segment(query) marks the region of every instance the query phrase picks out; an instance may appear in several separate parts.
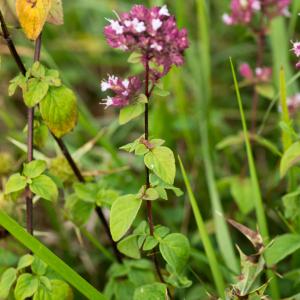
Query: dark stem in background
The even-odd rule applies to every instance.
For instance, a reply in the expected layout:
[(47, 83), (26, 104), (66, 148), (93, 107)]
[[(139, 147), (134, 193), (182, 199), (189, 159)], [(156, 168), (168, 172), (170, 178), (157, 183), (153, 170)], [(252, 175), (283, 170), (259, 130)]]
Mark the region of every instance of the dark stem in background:
[[(24, 75), (26, 74), (26, 69), (21, 59), (11, 38), (7, 27), (1, 11), (0, 12), (0, 19), (3, 36), (9, 49), (11, 54), (15, 61), (21, 73)], [(73, 159), (62, 139), (55, 137), (53, 133), (52, 135), (57, 143), (61, 150), (64, 156), (68, 162), (79, 182), (85, 182), (84, 178), (78, 167), (76, 163)], [(116, 258), (118, 262), (122, 262), (122, 255), (118, 250), (116, 244), (113, 240), (110, 232), (108, 223), (101, 209), (102, 208), (97, 208), (96, 211), (104, 227), (106, 233), (109, 238), (115, 254)]]
[[(263, 12), (260, 23), (260, 27), (256, 30), (253, 30), (257, 40), (257, 47), (256, 64), (256, 68), (261, 68), (263, 65), (265, 46), (266, 38), (264, 25), (264, 21)], [(252, 101), (251, 123), (251, 133), (254, 134), (256, 133), (256, 129), (257, 111), (259, 99), (259, 95), (255, 87), (254, 85), (254, 87)]]
[[(51, 133), (61, 150), (64, 156), (68, 162), (73, 171), (73, 172), (78, 180), (78, 181), (83, 183), (86, 181), (85, 180), (75, 161), (73, 159), (62, 139), (58, 138), (52, 133)], [(96, 207), (96, 212), (102, 223), (104, 227), (106, 233), (112, 245), (115, 256), (119, 263), (123, 262), (122, 261), (122, 256), (120, 252), (118, 251), (116, 243), (113, 241), (109, 227), (109, 226), (103, 213), (103, 212), (100, 207)]]
[[(34, 128), (34, 107), (27, 109), (27, 116), (28, 118), (27, 123), (28, 127), (27, 140), (27, 161), (30, 162), (34, 160), (33, 153)], [(33, 194), (28, 187), (26, 190), (26, 221), (27, 231), (31, 234), (33, 235)], [(41, 33), (35, 43), (34, 59), (34, 63), (40, 60), (42, 34)]]
[[(148, 56), (146, 59), (145, 68), (145, 94), (149, 102), (151, 94), (152, 88), (150, 91), (149, 88), (149, 77), (150, 73), (149, 62)], [(150, 235), (153, 236), (154, 234), (153, 214), (152, 213), (152, 201), (146, 201), (147, 207), (147, 215), (150, 232)], [(147, 102), (145, 105), (145, 112), (144, 117), (145, 125), (144, 123), (145, 131), (145, 140), (148, 141), (149, 137), (149, 105)], [(156, 253), (154, 251), (152, 254), (155, 267), (157, 275), (158, 275), (159, 279), (162, 283), (165, 283), (160, 269), (159, 264)], [(145, 167), (146, 183), (146, 189), (150, 188), (150, 174), (149, 170), (146, 165)], [(172, 298), (169, 289), (168, 290), (168, 294), (170, 298), (171, 300)]]

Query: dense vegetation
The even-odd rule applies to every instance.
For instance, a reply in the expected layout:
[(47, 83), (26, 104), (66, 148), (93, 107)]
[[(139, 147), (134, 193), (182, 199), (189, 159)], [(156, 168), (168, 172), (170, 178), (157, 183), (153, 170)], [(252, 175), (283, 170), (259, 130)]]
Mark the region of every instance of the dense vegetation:
[(300, 156), (299, 123), (300, 94), (298, 90), (300, 44), (297, 40), (300, 0), (233, 0), (229, 1), (181, 0), (164, 1), (98, 0), (0, 0), (0, 139), (0, 299), (62, 300), (67, 299), (157, 300), (170, 299), (300, 299), (300, 217), (299, 160)]

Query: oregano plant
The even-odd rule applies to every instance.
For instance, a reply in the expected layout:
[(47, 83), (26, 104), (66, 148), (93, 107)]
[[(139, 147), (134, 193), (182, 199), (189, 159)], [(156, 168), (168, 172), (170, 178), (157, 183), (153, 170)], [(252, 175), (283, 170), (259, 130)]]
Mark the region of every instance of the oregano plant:
[[(130, 53), (129, 63), (141, 64), (144, 70), (142, 76), (133, 76), (126, 78), (121, 78), (114, 75), (109, 75), (107, 80), (101, 82), (101, 91), (112, 91), (112, 95), (103, 100), (103, 104), (107, 107), (120, 107), (119, 121), (120, 125), (124, 125), (136, 118), (143, 117), (144, 125), (144, 134), (131, 143), (121, 147), (121, 149), (142, 158), (145, 166), (145, 184), (135, 193), (120, 196), (112, 204), (110, 215), (110, 229), (114, 240), (118, 242), (118, 249), (127, 256), (137, 259), (148, 254), (152, 257), (158, 280), (164, 285), (149, 287), (148, 298), (155, 298), (160, 289), (167, 291), (168, 297), (173, 298), (170, 287), (186, 287), (191, 284), (184, 276), (183, 272), (188, 261), (190, 250), (189, 242), (185, 236), (179, 233), (171, 233), (167, 227), (160, 225), (155, 225), (152, 206), (154, 201), (168, 200), (167, 190), (171, 190), (180, 196), (180, 190), (174, 186), (176, 171), (175, 157), (172, 150), (165, 145), (165, 141), (159, 137), (151, 137), (151, 124), (149, 124), (149, 114), (155, 91), (162, 91), (161, 82), (173, 65), (179, 66), (184, 63), (183, 53), (188, 47), (187, 30), (177, 28), (175, 17), (170, 14), (166, 6), (156, 7), (149, 9), (142, 5), (135, 5), (129, 12), (118, 15), (116, 20), (107, 19), (110, 24), (105, 27), (104, 32), (107, 41), (110, 46)], [(143, 221), (129, 235), (127, 232), (133, 224), (144, 203), (147, 213), (147, 224)], [(162, 268), (156, 252), (157, 248), (167, 265), (165, 273)]]

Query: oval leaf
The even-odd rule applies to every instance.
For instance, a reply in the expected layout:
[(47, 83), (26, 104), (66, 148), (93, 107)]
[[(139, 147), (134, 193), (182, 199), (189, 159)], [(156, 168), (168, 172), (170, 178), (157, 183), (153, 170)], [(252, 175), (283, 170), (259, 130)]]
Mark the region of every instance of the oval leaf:
[(38, 278), (30, 274), (25, 273), (25, 274), (20, 275), (17, 281), (16, 287), (14, 293), (16, 300), (22, 300), (31, 297), (37, 291), (39, 283)]
[(153, 149), (148, 153), (145, 155), (144, 159), (145, 165), (164, 181), (169, 184), (173, 184), (174, 182), (176, 171), (175, 160), (173, 152), (168, 148), (163, 146), (161, 146)]
[(35, 194), (46, 200), (52, 201), (56, 201), (58, 196), (58, 192), (57, 187), (53, 180), (48, 176), (44, 175), (40, 175), (32, 180), (32, 182), (30, 185), (30, 190)]
[(46, 21), (51, 5), (50, 0), (30, 0), (32, 1), (24, 0), (16, 0), (16, 10), (19, 21), (28, 39), (32, 40), (36, 40), (41, 32)]
[(8, 180), (5, 187), (5, 194), (8, 194), (19, 191), (25, 188), (27, 183), (26, 182), (26, 178), (18, 173), (17, 174), (13, 174)]
[(131, 258), (136, 259), (140, 259), (141, 257), (137, 241), (138, 235), (130, 235), (118, 243), (117, 247), (120, 252)]
[(45, 171), (46, 167), (46, 162), (42, 160), (35, 160), (27, 164), (24, 164), (23, 174), (28, 177), (30, 178), (34, 178), (39, 176), (40, 175)]
[(25, 89), (23, 93), (24, 100), (25, 104), (29, 107), (33, 107), (41, 101), (46, 95), (48, 91), (49, 87), (48, 83), (41, 81), (37, 78), (33, 78), (28, 81)]
[(300, 142), (296, 142), (287, 149), (287, 151), (285, 151), (282, 157), (280, 164), (280, 173), (281, 177), (284, 177), (290, 168), (296, 164), (300, 161)]
[(285, 234), (276, 238), (270, 247), (266, 249), (265, 255), (266, 257), (267, 264), (270, 266), (277, 264), (279, 262), (299, 249), (300, 249), (300, 235), (296, 234)]
[(159, 248), (162, 255), (165, 260), (177, 273), (181, 273), (183, 270), (189, 258), (190, 252), (190, 247), (188, 239), (183, 235), (178, 233), (174, 233), (168, 235), (163, 239), (160, 241)]
[(7, 299), (8, 296), (11, 288), (15, 281), (17, 277), (17, 270), (13, 268), (9, 268), (2, 274), (0, 284), (0, 299)]
[(110, 222), (110, 228), (112, 236), (114, 241), (117, 241), (121, 239), (130, 227), (135, 219), (141, 205), (142, 200), (137, 198), (137, 195), (130, 194), (118, 198), (113, 204), (111, 209)]
[(145, 110), (145, 104), (141, 103), (137, 103), (125, 107), (121, 109), (119, 117), (119, 121), (120, 125), (123, 125), (142, 114)]
[(147, 300), (162, 300), (169, 299), (167, 292), (167, 288), (165, 284), (161, 283), (154, 283), (152, 284), (148, 284), (140, 287), (135, 290), (134, 296), (133, 300), (142, 300), (140, 299)]
[(61, 137), (70, 131), (75, 127), (77, 120), (77, 112), (76, 97), (72, 90), (69, 89), (64, 86), (59, 87), (55, 87), (51, 86), (46, 96), (40, 103), (40, 110), (42, 117), (49, 128), (55, 135), (57, 137)]

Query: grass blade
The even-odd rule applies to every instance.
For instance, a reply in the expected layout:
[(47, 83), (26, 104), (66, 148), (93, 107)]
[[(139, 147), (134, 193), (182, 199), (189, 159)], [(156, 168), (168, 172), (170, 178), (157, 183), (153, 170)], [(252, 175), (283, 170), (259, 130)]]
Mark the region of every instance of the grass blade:
[(225, 286), (224, 282), (219, 266), (215, 253), (210, 240), (200, 211), (197, 202), (193, 193), (191, 187), (190, 183), (180, 157), (178, 155), (181, 170), (186, 187), (188, 192), (188, 196), (192, 207), (194, 216), (196, 221), (200, 237), (203, 243), (204, 248), (214, 280), (217, 290), (220, 296), (224, 297)]
[[(250, 175), (251, 182), (253, 191), (253, 195), (259, 230), (262, 236), (265, 243), (267, 243), (269, 239), (269, 234), (262, 198), (257, 176), (251, 145), (248, 132), (244, 111), (241, 97), (238, 84), (234, 67), (231, 58), (230, 62), (236, 95), (239, 107), (244, 135), (245, 139), (246, 149), (249, 167)], [(280, 299), (279, 294), (276, 278), (272, 272), (268, 271), (267, 273), (270, 280), (271, 278), (270, 284), (272, 296), (272, 299)]]
[(105, 300), (106, 298), (77, 273), (59, 258), (45, 246), (35, 238), (29, 234), (14, 220), (1, 210), (0, 211), (0, 225), (3, 227), (28, 249), (32, 251), (35, 255), (45, 262), (52, 269), (65, 279), (66, 281), (86, 297), (91, 300)]

